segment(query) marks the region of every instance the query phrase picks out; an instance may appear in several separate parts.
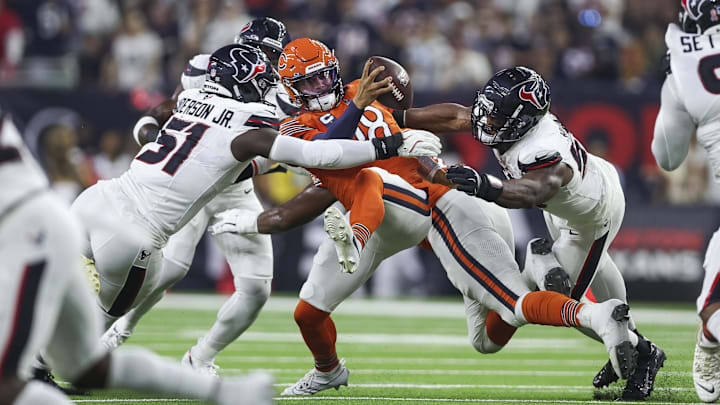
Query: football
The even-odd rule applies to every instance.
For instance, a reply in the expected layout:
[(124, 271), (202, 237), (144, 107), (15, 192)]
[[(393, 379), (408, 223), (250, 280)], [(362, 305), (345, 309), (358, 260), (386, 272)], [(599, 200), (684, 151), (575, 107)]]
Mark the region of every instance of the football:
[(391, 92), (381, 95), (377, 100), (382, 104), (394, 110), (406, 110), (412, 107), (413, 99), (413, 93), (412, 84), (409, 76), (406, 70), (398, 63), (391, 59), (380, 56), (373, 56), (368, 59), (372, 62), (370, 69), (371, 71), (380, 66), (384, 66), (385, 70), (379, 73), (376, 80), (381, 80), (387, 77), (393, 78), (390, 84), (392, 88)]

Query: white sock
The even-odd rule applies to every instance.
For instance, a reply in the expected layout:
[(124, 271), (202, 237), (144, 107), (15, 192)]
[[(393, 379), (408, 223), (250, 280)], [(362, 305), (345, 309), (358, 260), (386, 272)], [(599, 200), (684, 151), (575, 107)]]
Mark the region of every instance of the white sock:
[[(710, 333), (717, 339), (720, 339), (720, 311), (715, 311), (708, 320), (705, 324), (705, 326)], [(700, 332), (700, 345), (704, 347), (718, 347), (719, 343), (718, 342), (714, 342), (708, 339), (703, 332)]]
[(182, 280), (187, 273), (189, 268), (178, 264), (172, 261), (165, 259), (162, 264), (162, 269), (159, 277), (152, 291), (130, 311), (123, 317), (123, 324), (124, 330), (132, 332), (139, 322), (142, 317), (154, 307), (164, 296), (166, 291), (175, 285), (178, 281)]
[(208, 401), (213, 400), (220, 380), (209, 376), (201, 375), (168, 360), (163, 359), (148, 350), (139, 348), (134, 348), (116, 351), (111, 354), (110, 369), (108, 381), (108, 388), (119, 388), (164, 394), (177, 395), (183, 397)]
[(72, 405), (72, 401), (60, 391), (47, 384), (37, 381), (30, 381), (25, 386), (13, 403), (13, 405)]
[(192, 356), (203, 361), (212, 361), (217, 354), (234, 341), (254, 322), (270, 294), (271, 286), (271, 281), (263, 279), (237, 278), (235, 282), (236, 290), (219, 310), (217, 318), (209, 332), (199, 340), (197, 345), (192, 348)]

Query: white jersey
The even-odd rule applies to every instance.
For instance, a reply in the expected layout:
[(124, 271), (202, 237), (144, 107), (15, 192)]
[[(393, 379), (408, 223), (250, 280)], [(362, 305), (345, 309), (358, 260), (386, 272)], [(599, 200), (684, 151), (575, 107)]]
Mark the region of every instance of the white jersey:
[(720, 178), (720, 79), (717, 74), (720, 64), (720, 32), (696, 35), (683, 32), (676, 24), (669, 24), (665, 37), (666, 44), (670, 54), (670, 67), (672, 72), (666, 80), (671, 80), (677, 95), (679, 104), (683, 105), (697, 127), (697, 140), (708, 152), (709, 160), (715, 174), (716, 179)]
[(610, 189), (608, 182), (613, 180), (607, 174), (609, 170), (615, 170), (611, 164), (600, 158), (586, 152), (584, 148), (560, 122), (554, 115), (548, 113), (529, 131), (518, 141), (513, 144), (505, 153), (501, 154), (495, 149), (495, 154), (506, 176), (511, 179), (519, 179), (527, 172), (563, 162), (572, 169), (573, 175), (570, 181), (552, 198), (546, 202), (542, 208), (551, 214), (567, 220), (570, 225), (579, 227), (601, 225), (606, 222), (607, 205), (603, 203)]
[(43, 190), (48, 188), (48, 182), (44, 173), (25, 146), (17, 129), (10, 119), (5, 116), (0, 123), (0, 169), (0, 208), (0, 219), (10, 210), (27, 198)]
[(146, 144), (134, 159), (129, 170), (116, 180), (124, 193), (132, 199), (137, 210), (149, 223), (153, 231), (160, 232), (165, 236), (175, 233), (197, 213), (203, 206), (220, 192), (235, 181), (250, 161), (238, 162), (231, 152), (231, 143), (234, 138), (254, 128), (272, 126), (277, 123), (274, 107), (261, 103), (243, 103), (227, 98), (203, 92), (197, 89), (189, 89), (179, 95), (175, 112), (163, 127), (162, 135), (154, 142)]

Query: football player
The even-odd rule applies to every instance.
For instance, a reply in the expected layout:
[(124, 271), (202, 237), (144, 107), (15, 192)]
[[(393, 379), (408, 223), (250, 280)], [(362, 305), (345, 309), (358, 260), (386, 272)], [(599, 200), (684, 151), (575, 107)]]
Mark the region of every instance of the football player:
[[(258, 155), (297, 165), (340, 169), (398, 155), (409, 156), (436, 155), (440, 150), (440, 144), (436, 137), (426, 133), (398, 134), (391, 138), (362, 142), (327, 140), (318, 148), (318, 144), (276, 135), (277, 120), (274, 106), (263, 102), (275, 85), (276, 77), (266, 56), (257, 49), (244, 45), (231, 45), (218, 49), (211, 57), (203, 88), (185, 90), (179, 96), (175, 112), (164, 126), (156, 140), (145, 144), (134, 160), (129, 170), (117, 179), (100, 182), (83, 192), (73, 204), (73, 210), (81, 216), (102, 212), (121, 217), (129, 224), (136, 224), (142, 231), (131, 240), (120, 239), (117, 232), (100, 229), (90, 229), (90, 245), (101, 284), (99, 300), (108, 325), (124, 314), (152, 291), (162, 259), (162, 249), (170, 236), (190, 221), (201, 208), (240, 176), (251, 164), (252, 159)], [(386, 89), (384, 82), (371, 82), (362, 94), (371, 100)]]
[[(455, 166), (448, 169), (447, 176), (462, 191), (507, 208), (542, 208), (548, 229), (554, 241), (551, 247), (542, 240), (532, 241), (524, 273), (541, 289), (557, 291), (579, 300), (591, 285), (598, 302), (613, 298), (627, 301), (624, 282), (607, 249), (619, 230), (624, 214), (624, 196), (616, 170), (612, 164), (585, 151), (584, 146), (571, 135), (554, 115), (548, 113), (551, 98), (549, 85), (534, 71), (524, 67), (515, 67), (497, 72), (477, 95), (472, 110), (472, 128), (475, 139), (492, 148), (508, 180), (502, 181), (488, 174), (481, 174), (467, 166)], [(650, 394), (656, 374), (666, 357), (660, 348), (641, 336), (637, 348), (639, 355), (637, 372), (627, 382), (623, 395), (623, 399), (642, 399)], [(618, 379), (611, 366), (607, 366), (601, 374), (608, 384)]]
[[(422, 240), (436, 253), (453, 283), (464, 295), (472, 345), (479, 351), (487, 353), (499, 350), (514, 332), (514, 327), (504, 327), (501, 319), (515, 327), (530, 323), (560, 326), (583, 326), (591, 328), (603, 337), (617, 371), (626, 378), (634, 368), (634, 349), (631, 342), (637, 338), (627, 330), (627, 306), (617, 299), (587, 306), (553, 291), (530, 292), (520, 276), (513, 254), (512, 230), (507, 212), (501, 207), (440, 185), (427, 182), (418, 174), (422, 169), (418, 159), (393, 159), (343, 171), (310, 170), (327, 189), (325, 196), (319, 187), (309, 188), (281, 207), (274, 208), (253, 221), (239, 216), (224, 215), (223, 222), (213, 227), (212, 232), (251, 232), (284, 229), (301, 223), (334, 201), (328, 191), (350, 210), (350, 223), (331, 208), (325, 213), (325, 227), (330, 237), (319, 247), (308, 279), (302, 287), (295, 317), (302, 334), (315, 359), (315, 367), (295, 384), (284, 391), (282, 395), (308, 395), (347, 384), (349, 371), (338, 357), (335, 347), (336, 330), (330, 314), (338, 305), (371, 276), (377, 264), (385, 258)], [(343, 86), (338, 74), (338, 63), (331, 51), (319, 41), (302, 38), (287, 44), (279, 61), (280, 74), (291, 98), (306, 111), (298, 117), (287, 120), (281, 125), (281, 134), (308, 139), (326, 139), (330, 129), (346, 128), (332, 133), (359, 140), (382, 138), (401, 131), (390, 111), (377, 102), (361, 109), (351, 101), (358, 83)], [(356, 266), (348, 266), (344, 254), (355, 246), (359, 246)], [(358, 125), (345, 127), (343, 119), (349, 114), (360, 117)], [(337, 271), (338, 260), (343, 271), (357, 270), (352, 276)]]
[[(225, 234), (212, 236), (229, 264), (234, 280), (235, 291), (218, 312), (217, 320), (211, 328), (184, 356), (182, 362), (202, 372), (215, 375), (217, 371), (213, 361), (217, 354), (246, 330), (256, 318), (270, 294), (273, 271), (273, 256), (270, 235)], [(185, 277), (192, 263), (196, 247), (215, 215), (231, 208), (240, 209), (244, 215), (254, 216), (262, 210), (262, 206), (254, 192), (252, 180), (243, 176), (213, 199), (186, 225), (171, 237), (163, 250), (162, 269), (157, 283), (148, 296), (133, 309), (115, 322), (104, 334), (102, 340), (107, 348), (116, 348), (130, 336), (139, 321), (164, 295), (165, 291)], [(258, 48), (269, 58), (274, 68), (283, 47), (290, 41), (290, 36), (282, 22), (267, 17), (251, 21), (241, 29), (234, 42)], [(155, 139), (161, 126), (167, 119), (175, 105), (175, 100), (160, 104), (151, 114), (139, 119), (134, 130), (134, 138), (141, 146), (149, 139)], [(190, 59), (181, 77), (180, 89), (202, 89), (210, 54), (200, 54)], [(279, 121), (284, 119), (291, 110), (278, 91), (281, 86), (274, 86), (264, 101), (275, 106)], [(254, 175), (268, 171), (271, 162), (263, 159), (256, 159), (251, 166)]]
[(3, 289), (0, 299), (0, 403), (18, 405), (72, 404), (71, 400), (60, 391), (37, 381), (27, 382), (31, 365), (41, 350), (49, 363), (61, 375), (79, 387), (90, 389), (102, 388), (139, 390), (209, 401), (222, 405), (239, 404), (271, 404), (273, 393), (272, 376), (261, 374), (235, 379), (218, 380), (203, 376), (160, 358), (147, 350), (135, 348), (109, 354), (99, 344), (101, 319), (83, 272), (80, 257), (82, 239), (80, 226), (65, 205), (54, 196), (43, 173), (23, 144), (20, 135), (10, 119), (3, 115), (0, 119), (0, 212), (0, 279)]
[[(716, 182), (720, 176), (720, 147), (717, 141), (720, 134), (720, 110), (718, 106), (720, 85), (716, 72), (720, 65), (720, 0), (700, 0), (696, 1), (681, 1), (680, 18), (679, 24), (669, 23), (665, 38), (669, 53), (669, 65), (661, 93), (661, 107), (655, 123), (652, 151), (659, 166), (668, 171), (675, 170), (686, 158), (693, 133), (697, 136), (698, 143), (706, 149)], [(717, 281), (720, 276), (720, 232), (715, 232), (710, 240), (704, 261), (705, 275), (702, 290), (697, 300), (697, 310), (702, 322), (697, 334), (693, 365), (693, 379), (696, 393), (703, 402), (715, 402), (720, 395), (720, 311), (720, 288)]]

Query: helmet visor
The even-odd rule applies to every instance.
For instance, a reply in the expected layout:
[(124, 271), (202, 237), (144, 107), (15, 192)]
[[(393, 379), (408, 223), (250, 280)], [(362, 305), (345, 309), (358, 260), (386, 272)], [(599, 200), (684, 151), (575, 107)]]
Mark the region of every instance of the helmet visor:
[(337, 78), (337, 72), (335, 68), (332, 68), (319, 71), (304, 77), (294, 82), (293, 87), (304, 96), (316, 96), (326, 94), (332, 91)]

